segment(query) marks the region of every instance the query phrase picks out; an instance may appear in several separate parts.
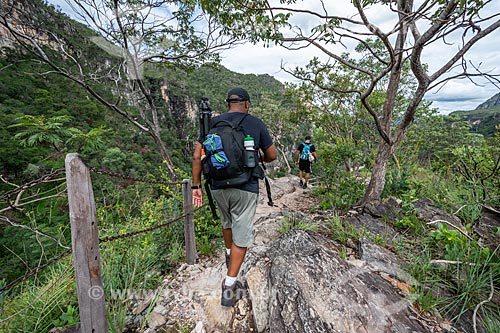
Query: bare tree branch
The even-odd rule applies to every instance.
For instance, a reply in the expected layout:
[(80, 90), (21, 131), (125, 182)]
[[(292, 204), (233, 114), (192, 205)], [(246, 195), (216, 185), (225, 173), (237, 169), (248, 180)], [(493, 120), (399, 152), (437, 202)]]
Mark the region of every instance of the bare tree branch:
[(7, 217), (3, 215), (0, 215), (0, 222), (6, 225), (10, 225), (11, 226), (20, 228), (31, 231), (33, 233), (38, 236), (41, 236), (49, 239), (57, 243), (57, 245), (65, 249), (70, 249), (70, 247), (63, 245), (60, 240), (41, 231), (36, 229), (31, 228), (28, 226), (21, 224), (16, 223), (12, 221)]

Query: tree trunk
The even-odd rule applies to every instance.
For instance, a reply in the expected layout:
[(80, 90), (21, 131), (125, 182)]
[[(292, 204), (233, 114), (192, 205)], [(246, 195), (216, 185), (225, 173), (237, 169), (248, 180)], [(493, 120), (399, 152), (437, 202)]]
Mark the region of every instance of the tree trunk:
[(388, 162), (392, 155), (394, 150), (394, 146), (390, 146), (388, 143), (381, 139), (376, 157), (373, 168), (370, 181), (364, 197), (359, 204), (363, 206), (370, 202), (381, 199), (380, 198), (385, 185), (385, 177), (387, 169)]
[(292, 168), (288, 160), (287, 155), (285, 151), (285, 146), (278, 141), (276, 147), (281, 154), (281, 155), (283, 158), (283, 160), (286, 165), (288, 174), (289, 174), (292, 172)]
[(171, 181), (176, 182), (178, 181), (178, 178), (175, 172), (173, 162), (168, 152), (166, 147), (161, 139), (159, 135), (154, 135), (156, 134), (151, 131), (149, 133), (153, 139), (160, 152), (163, 162), (164, 160), (171, 180)]

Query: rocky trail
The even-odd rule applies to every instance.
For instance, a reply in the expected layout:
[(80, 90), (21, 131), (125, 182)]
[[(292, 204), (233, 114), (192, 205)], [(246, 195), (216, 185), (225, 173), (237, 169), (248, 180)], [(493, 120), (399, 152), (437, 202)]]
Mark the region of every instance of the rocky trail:
[[(223, 251), (211, 258), (200, 258), (196, 265), (183, 264), (174, 275), (165, 277), (162, 286), (144, 298), (131, 300), (132, 315), (127, 327), (136, 327), (146, 319), (147, 325), (141, 332), (273, 332), (312, 332), (371, 333), (456, 332), (450, 325), (423, 318), (413, 308), (409, 299), (408, 284), (414, 281), (401, 269), (402, 261), (391, 252), (366, 239), (347, 248), (342, 260), (340, 253), (342, 246), (319, 232), (308, 232), (301, 230), (293, 230), (281, 235), (280, 226), (284, 219), (306, 223), (318, 223), (323, 228), (329, 212), (312, 212), (315, 203), (309, 192), (298, 187), (298, 177), (291, 176), (272, 180), (272, 189), (275, 206), (269, 207), (263, 182), (254, 227), (254, 245), (249, 250), (239, 276), (246, 289), (241, 300), (230, 309), (220, 306), (221, 282), (226, 272)], [(365, 224), (377, 230), (377, 219), (351, 212), (349, 219), (352, 224)], [(374, 213), (389, 214), (385, 211)]]
[[(147, 332), (177, 332), (184, 327), (195, 326), (194, 332), (230, 332), (229, 328), (236, 319), (235, 315), (241, 314), (243, 302), (240, 301), (237, 308), (225, 308), (220, 305), (221, 282), (226, 273), (224, 254), (222, 248), (216, 257), (209, 258), (205, 257), (199, 259), (197, 264), (191, 266), (186, 264), (177, 269), (177, 274), (165, 278), (162, 287), (144, 299), (133, 299), (133, 321), (138, 323), (144, 319), (142, 315), (156, 298), (156, 305), (149, 315)], [(308, 210), (314, 200), (308, 194), (308, 190), (303, 190), (298, 187), (298, 178), (293, 176), (271, 180), (272, 194), (274, 206), (269, 206), (263, 181), (259, 183), (261, 187), (254, 225), (254, 247), (263, 246), (280, 237), (278, 219), (283, 216), (283, 212), (295, 213)], [(250, 248), (247, 257), (253, 252)], [(130, 326), (136, 326), (132, 321)], [(253, 326), (252, 331), (256, 331)]]

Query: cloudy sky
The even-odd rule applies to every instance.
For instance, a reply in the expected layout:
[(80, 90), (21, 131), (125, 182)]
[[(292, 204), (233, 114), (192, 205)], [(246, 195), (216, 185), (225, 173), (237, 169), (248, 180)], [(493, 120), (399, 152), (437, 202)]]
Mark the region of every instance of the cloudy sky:
[[(248, 43), (226, 51), (222, 52), (222, 65), (233, 71), (248, 74), (269, 74), (281, 81), (294, 81), (293, 77), (281, 70), (281, 64), (288, 68), (305, 65), (314, 55), (322, 59), (326, 59), (325, 55), (315, 48), (310, 47), (296, 51), (290, 51), (278, 46), (265, 47), (261, 44), (253, 45)], [(500, 91), (498, 88), (484, 80), (478, 79), (479, 86), (467, 80), (454, 80), (439, 89), (435, 89), (426, 94), (426, 99), (433, 101), (433, 106), (439, 108), (440, 113), (448, 113), (455, 110), (470, 110)], [(481, 64), (482, 70), (500, 74), (500, 48), (498, 44), (500, 37), (500, 29), (499, 29), (477, 43), (467, 55), (467, 59), (473, 61), (476, 65)], [(438, 43), (425, 51), (422, 58), (423, 62), (429, 64), (429, 70), (433, 72), (449, 59), (459, 46), (456, 42), (460, 39), (460, 35), (455, 35), (455, 40), (449, 39), (450, 44)], [(394, 21), (393, 13), (374, 7), (367, 12), (369, 20), (378, 26), (385, 32), (392, 28)], [(334, 1), (326, 1), (326, 9), (330, 15), (345, 15), (353, 17), (355, 11), (349, 0), (338, 0)], [(310, 16), (297, 16), (293, 22), (306, 30), (312, 28), (317, 22)], [(316, 0), (309, 0), (305, 1), (298, 1), (302, 9), (318, 9), (320, 2)], [(500, 9), (495, 8), (498, 0), (494, 0), (486, 9), (486, 13), (490, 14), (499, 13)], [(66, 12), (68, 7), (64, 0), (48, 0), (52, 4), (60, 6)], [(339, 47), (336, 51), (344, 52), (349, 50)], [(422, 25), (421, 32), (426, 28)]]

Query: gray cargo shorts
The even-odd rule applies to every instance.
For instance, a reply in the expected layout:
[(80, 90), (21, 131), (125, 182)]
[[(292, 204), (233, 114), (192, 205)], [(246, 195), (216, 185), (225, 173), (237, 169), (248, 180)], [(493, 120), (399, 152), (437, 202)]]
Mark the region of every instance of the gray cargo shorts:
[(224, 189), (212, 190), (213, 197), (217, 203), (221, 215), (222, 225), (224, 229), (232, 229), (233, 242), (239, 247), (249, 247), (253, 242), (253, 221), (255, 214), (258, 201), (258, 194), (233, 188)]

